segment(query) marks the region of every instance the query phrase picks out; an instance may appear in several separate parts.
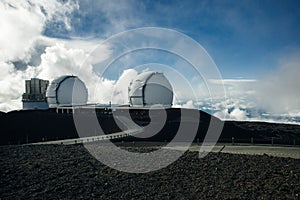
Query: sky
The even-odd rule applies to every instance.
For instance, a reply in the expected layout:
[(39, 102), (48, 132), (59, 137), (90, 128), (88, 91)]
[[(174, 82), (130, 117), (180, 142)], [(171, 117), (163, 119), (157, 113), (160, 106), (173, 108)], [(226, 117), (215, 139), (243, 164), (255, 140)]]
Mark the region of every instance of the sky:
[[(125, 103), (127, 86), (134, 76), (141, 71), (149, 70), (146, 62), (154, 63), (151, 69), (159, 69), (171, 65), (175, 68), (178, 76), (188, 81), (192, 89), (186, 89), (186, 84), (174, 84), (177, 100), (173, 103), (178, 106), (195, 107), (202, 109), (222, 118), (237, 120), (252, 120), (300, 123), (300, 94), (299, 90), (300, 60), (300, 2), (295, 0), (279, 1), (257, 0), (225, 1), (199, 0), (175, 1), (136, 1), (132, 0), (116, 1), (92, 0), (80, 1), (37, 0), (19, 1), (5, 0), (0, 2), (0, 110), (5, 112), (22, 108), (21, 96), (24, 91), (24, 80), (35, 77), (52, 80), (60, 75), (69, 74), (77, 74), (88, 85), (90, 102), (106, 103), (114, 97), (115, 103)], [(112, 43), (108, 42), (113, 35), (143, 27), (158, 27), (176, 31), (185, 35), (201, 45), (210, 57), (220, 73), (223, 81), (210, 79), (206, 81), (216, 86), (224, 86), (226, 94), (226, 99), (210, 99), (205, 95), (207, 91), (202, 84), (203, 80), (193, 76), (193, 71), (189, 71), (189, 64), (167, 52), (153, 51), (135, 52), (123, 57), (104, 74), (99, 74), (89, 59), (96, 49), (98, 62), (104, 61), (112, 56)], [(177, 81), (174, 74), (166, 72), (171, 81)], [(172, 36), (164, 36), (176, 45), (176, 40), (171, 41)], [(143, 38), (137, 38), (137, 42), (141, 42)]]

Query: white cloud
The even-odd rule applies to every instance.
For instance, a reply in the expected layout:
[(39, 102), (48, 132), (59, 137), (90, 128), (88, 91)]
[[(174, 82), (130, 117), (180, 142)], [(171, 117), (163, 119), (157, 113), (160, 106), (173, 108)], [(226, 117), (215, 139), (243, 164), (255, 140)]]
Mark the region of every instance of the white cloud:
[[(68, 48), (62, 43), (57, 43), (55, 46), (47, 47), (45, 51), (41, 56), (41, 64), (36, 68), (41, 72), (37, 74), (37, 77), (43, 79), (52, 80), (60, 76), (65, 75), (75, 75), (79, 77), (86, 85), (88, 89), (89, 95), (89, 103), (107, 103), (111, 100), (112, 96), (112, 92), (115, 86), (116, 82), (115, 80), (109, 80), (104, 78), (100, 78), (93, 70), (93, 67), (91, 61), (93, 61), (89, 59), (89, 54), (80, 48)], [(102, 59), (105, 59), (107, 55), (102, 53)], [(101, 54), (98, 58), (98, 61), (101, 57)]]
[(208, 80), (212, 83), (217, 84), (223, 84), (227, 85), (228, 84), (243, 83), (256, 82), (256, 80), (254, 79), (212, 79)]
[(25, 71), (20, 71), (16, 70), (12, 64), (9, 64), (4, 62), (0, 62), (1, 67), (2, 67), (0, 83), (1, 87), (0, 94), (0, 109), (4, 111), (12, 110), (21, 108), (21, 96), (22, 92), (24, 89), (24, 79), (27, 79), (34, 76), (36, 69), (32, 67), (28, 67)]
[(205, 104), (200, 106), (203, 110), (208, 110), (215, 116), (225, 120), (235, 120), (239, 121), (243, 120), (250, 121), (261, 121), (287, 123), (299, 123), (299, 105), (300, 107), (299, 98), (299, 93), (295, 92), (300, 84), (297, 78), (299, 73), (298, 61), (289, 57), (288, 62), (281, 62), (281, 67), (275, 72), (264, 78), (259, 80), (247, 79), (226, 79), (221, 81), (219, 80), (209, 80), (215, 84), (223, 84), (227, 94), (227, 100), (217, 99), (212, 102), (205, 100)]
[(42, 35), (43, 29), (48, 21), (52, 20), (63, 21), (66, 27), (69, 28), (68, 16), (73, 10), (78, 8), (76, 2), (69, 1), (66, 3), (62, 3), (54, 0), (28, 1), (14, 1), (6, 0), (0, 2), (0, 30), (1, 28), (0, 36), (0, 61), (8, 61), (17, 59), (28, 60), (29, 58), (28, 52), (37, 38)]
[(196, 108), (196, 107), (193, 100), (189, 100), (183, 103), (177, 102), (175, 101), (177, 100), (173, 101), (173, 107), (178, 108)]
[(253, 79), (244, 79), (238, 78), (240, 79), (210, 79), (209, 82), (216, 85), (223, 85), (226, 91), (226, 94), (228, 98), (240, 98), (241, 96), (245, 96), (252, 95), (254, 92), (255, 94), (255, 88), (257, 80)]
[(277, 113), (286, 114), (295, 112), (300, 111), (300, 94), (299, 90), (300, 84), (300, 52), (297, 52), (285, 58), (280, 60), (278, 69), (264, 78), (265, 79), (260, 80), (257, 86), (257, 93), (256, 97), (259, 106), (273, 113)]
[(31, 12), (24, 6), (11, 7), (15, 5), (8, 4), (7, 2), (0, 2), (0, 23), (1, 29), (0, 36), (0, 59), (5, 61), (17, 58), (22, 59), (28, 59), (25, 54), (29, 49), (34, 39), (39, 36), (43, 28), (45, 20), (41, 12)]
[(194, 102), (191, 100), (188, 101), (184, 104), (181, 106), (184, 108), (195, 108)]
[(128, 87), (131, 81), (136, 77), (138, 73), (136, 70), (132, 69), (126, 69), (128, 70), (124, 70), (122, 74), (119, 78), (114, 87), (114, 89), (112, 97), (112, 103), (119, 104), (127, 104), (129, 100), (128, 95)]
[(227, 109), (227, 111), (226, 115), (228, 116), (228, 119), (242, 121), (248, 119), (247, 114), (247, 112), (238, 108), (235, 108), (234, 110), (229, 113)]

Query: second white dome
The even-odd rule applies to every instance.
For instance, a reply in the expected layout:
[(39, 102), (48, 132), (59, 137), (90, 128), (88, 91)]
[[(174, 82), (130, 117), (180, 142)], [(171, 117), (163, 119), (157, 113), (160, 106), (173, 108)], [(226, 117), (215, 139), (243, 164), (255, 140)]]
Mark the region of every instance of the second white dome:
[(129, 98), (129, 102), (131, 106), (140, 107), (148, 107), (159, 104), (159, 105), (172, 107), (173, 97), (173, 90), (171, 85), (167, 78), (161, 73), (157, 72), (143, 72), (136, 77), (130, 84), (128, 90)]

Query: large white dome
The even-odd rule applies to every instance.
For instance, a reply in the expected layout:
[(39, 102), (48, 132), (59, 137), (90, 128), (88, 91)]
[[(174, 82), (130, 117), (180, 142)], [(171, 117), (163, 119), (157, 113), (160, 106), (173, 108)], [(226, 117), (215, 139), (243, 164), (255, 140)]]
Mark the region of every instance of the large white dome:
[(67, 76), (62, 76), (52, 81), (50, 85), (47, 90), (46, 96), (49, 107), (68, 106), (83, 105), (87, 104), (88, 97), (88, 93), (87, 89), (85, 85), (78, 77), (74, 76), (70, 76), (66, 75)]
[(149, 107), (154, 105), (159, 104), (163, 106), (172, 106), (173, 96), (173, 90), (171, 85), (167, 79), (162, 73), (154, 72), (144, 72), (140, 74), (130, 83), (129, 89), (128, 87), (129, 97), (129, 102), (131, 106), (140, 107)]

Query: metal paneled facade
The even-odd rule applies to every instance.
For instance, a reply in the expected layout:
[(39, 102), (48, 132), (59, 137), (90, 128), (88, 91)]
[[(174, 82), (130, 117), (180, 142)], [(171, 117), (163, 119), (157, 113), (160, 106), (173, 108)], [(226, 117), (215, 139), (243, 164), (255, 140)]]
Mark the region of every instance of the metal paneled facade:
[(31, 80), (26, 80), (25, 83), (25, 93), (22, 94), (23, 109), (29, 110), (27, 109), (46, 109), (49, 107), (48, 106), (46, 98), (46, 91), (49, 84), (49, 81), (36, 78), (32, 78)]

